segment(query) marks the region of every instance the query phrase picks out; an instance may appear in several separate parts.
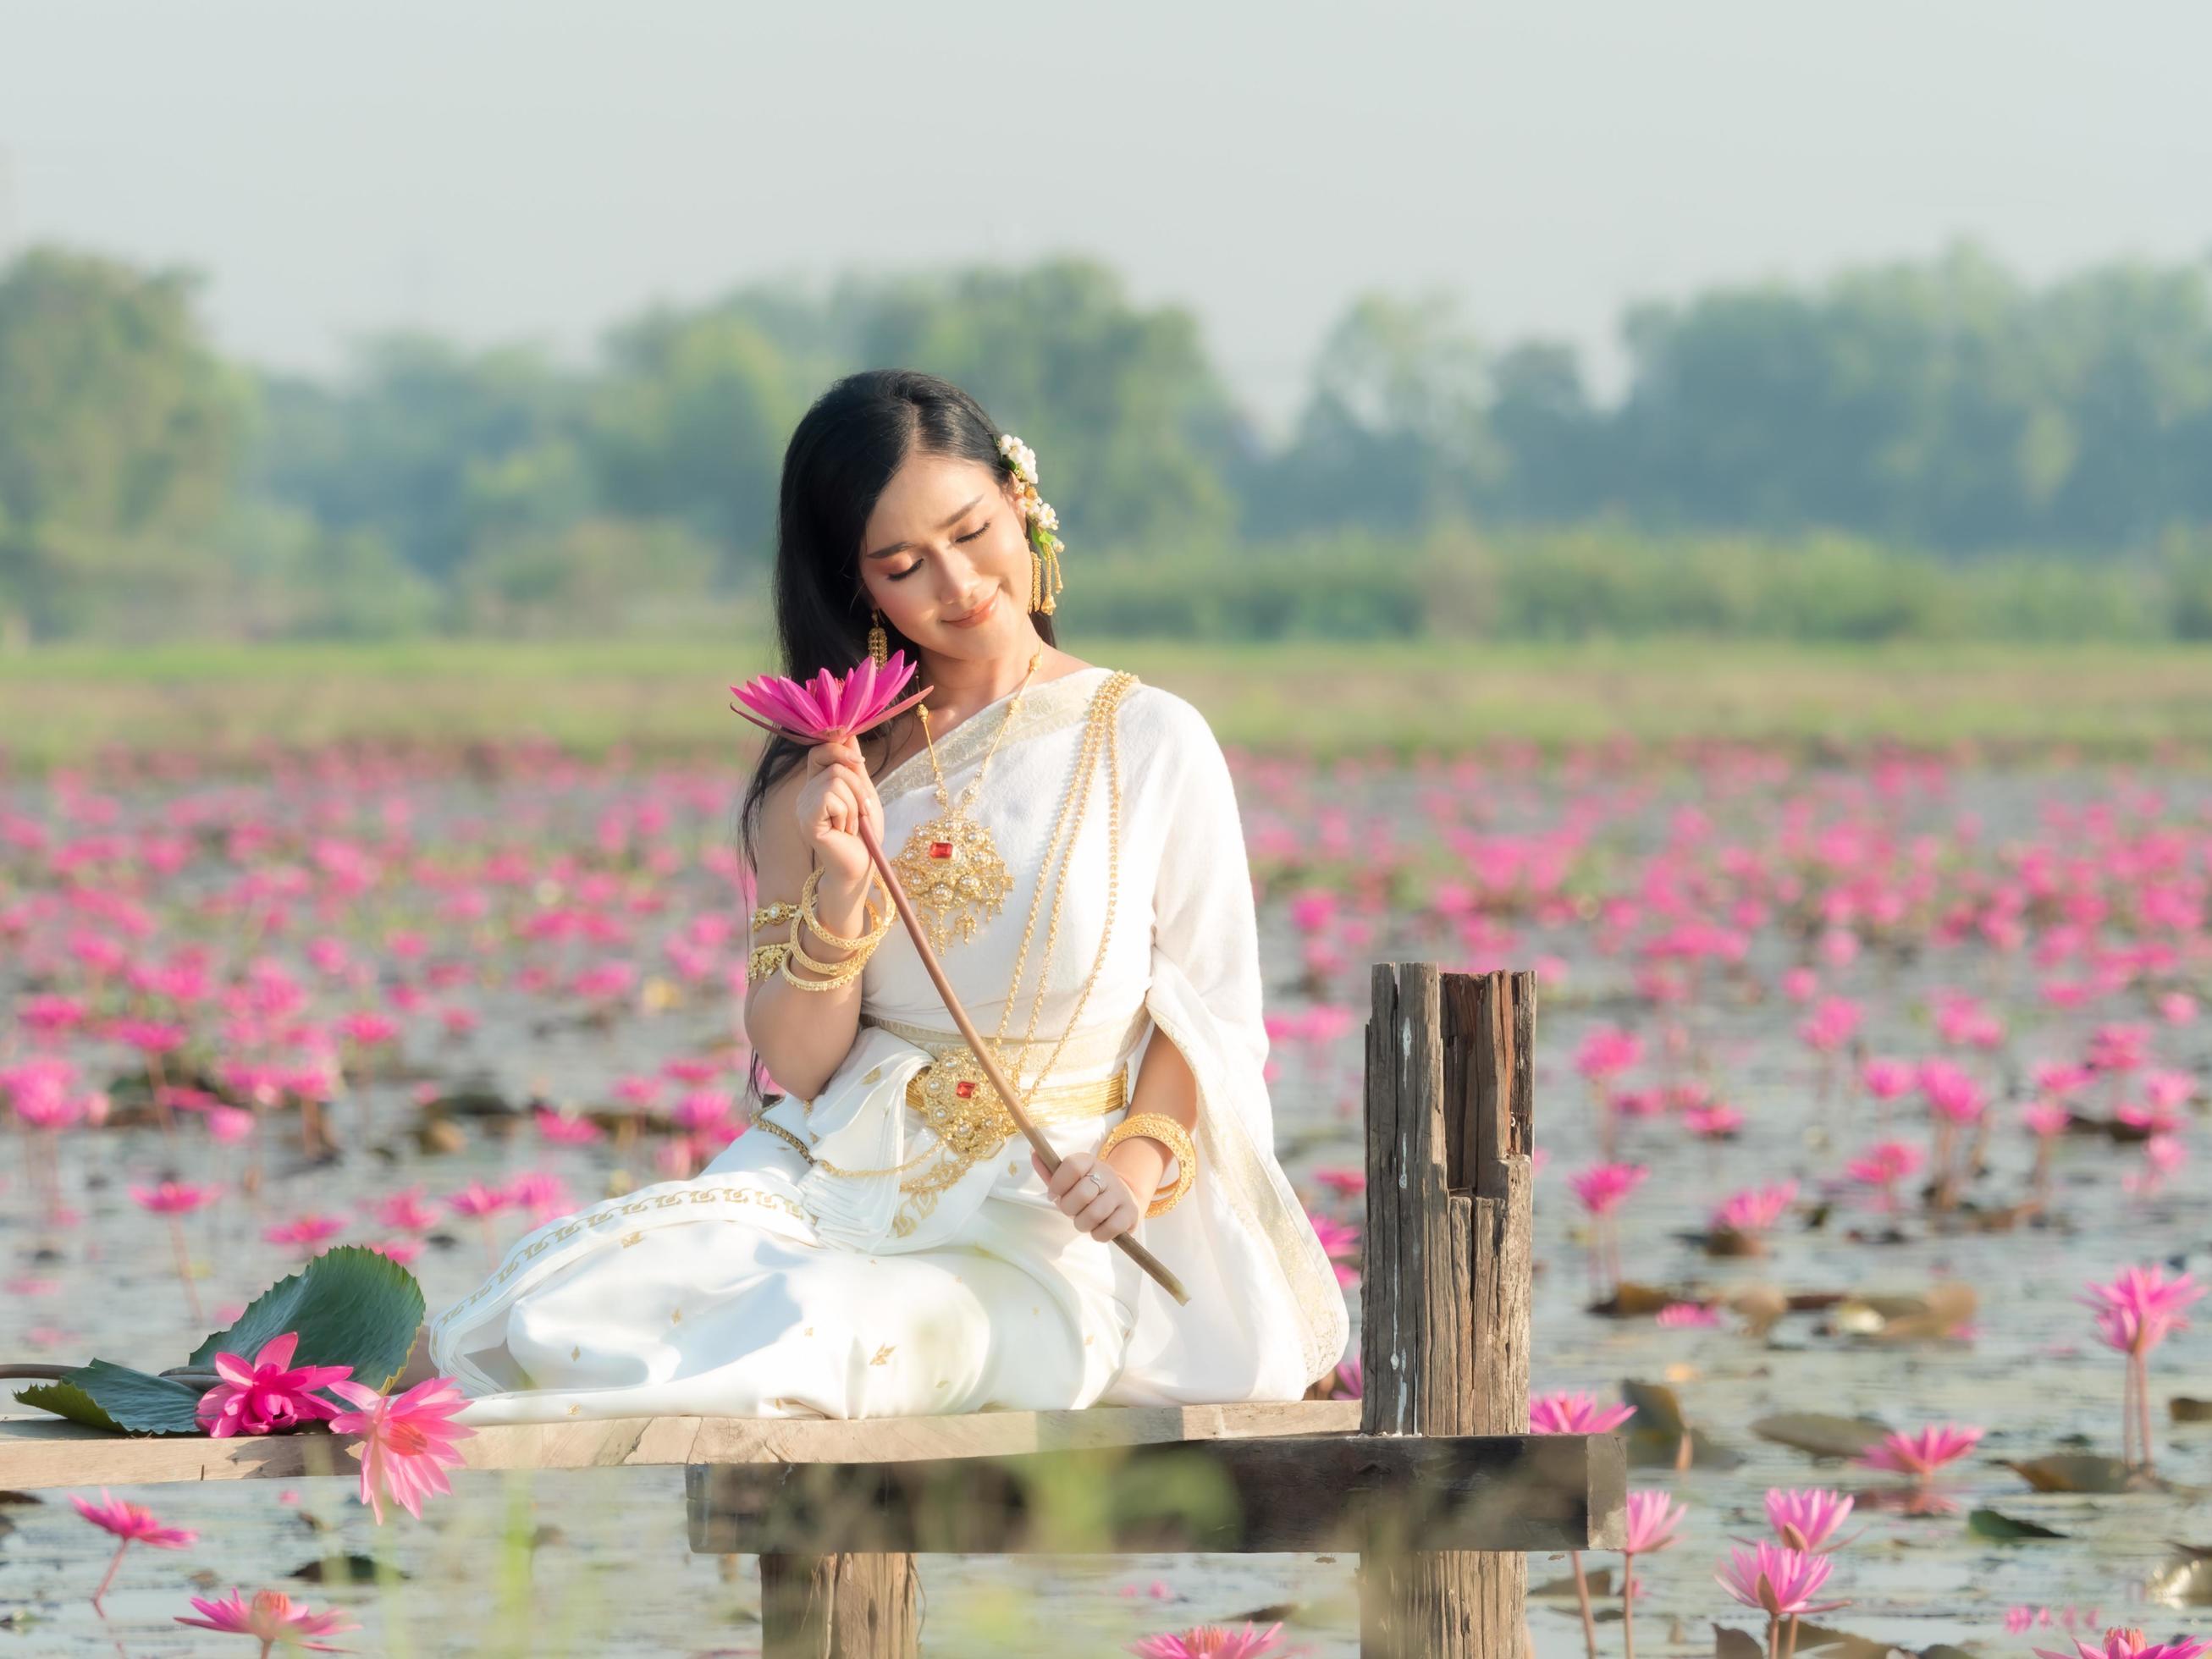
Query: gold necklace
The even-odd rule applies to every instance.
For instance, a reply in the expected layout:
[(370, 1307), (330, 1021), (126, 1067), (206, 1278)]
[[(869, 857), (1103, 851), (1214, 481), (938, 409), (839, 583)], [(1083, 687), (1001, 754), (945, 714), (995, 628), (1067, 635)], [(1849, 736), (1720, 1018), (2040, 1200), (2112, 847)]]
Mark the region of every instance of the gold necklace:
[[(1116, 714), (1119, 702), (1136, 684), (1136, 677), (1123, 671), (1109, 678), (1094, 698), (1073, 770), (1073, 781), (1062, 802), (1045, 855), (997, 1033), (989, 1041), (994, 1055), (1024, 1102), (1032, 1103), (1076, 1024), (1106, 961), (1117, 893), (1121, 783)], [(1035, 1042), (1076, 840), (1084, 819), (1102, 738), (1109, 764), (1109, 871), (1108, 902), (1097, 952), (1066, 1029), (1035, 1077), (1024, 1085), (1006, 1061), (1002, 1048), (1042, 896), (1045, 873), (1066, 844), (1024, 1046)], [(828, 1174), (854, 1177), (902, 1173), (934, 1155), (934, 1166), (899, 1183), (905, 1198), (894, 1223), (894, 1233), (904, 1237), (933, 1209), (940, 1193), (956, 1183), (979, 1158), (993, 1156), (1015, 1130), (1012, 1121), (975, 1054), (963, 1047), (933, 1061), (924, 1075), (917, 1112), (933, 1133), (933, 1144), (896, 1167), (854, 1170), (821, 1162)]]
[(968, 816), (966, 810), (980, 791), (998, 746), (1015, 720), (1042, 656), (1041, 648), (1030, 659), (1029, 668), (973, 781), (957, 803), (952, 800), (935, 752), (927, 705), (918, 706), (935, 780), (940, 814), (915, 826), (892, 864), (921, 920), (932, 950), (942, 957), (953, 943), (971, 940), (981, 923), (998, 914), (1015, 881), (984, 826)]
[[(1072, 788), (1064, 800), (1039, 876), (998, 1031), (991, 1040), (992, 1052), (1024, 1103), (1032, 1102), (1077, 1024), (1106, 960), (1118, 887), (1120, 788), (1117, 709), (1136, 678), (1124, 671), (1102, 686), (1086, 726)], [(1044, 879), (1066, 831), (1066, 846), (1024, 1044), (1032, 1044), (1045, 996), (1066, 881), (1087, 805), (1102, 739), (1109, 757), (1109, 883), (1108, 902), (1097, 951), (1060, 1038), (1033, 1078), (1024, 1084), (1006, 1060), (1002, 1046), (1033, 933)], [(1015, 1131), (1014, 1122), (975, 1055), (963, 1047), (932, 1063), (918, 1112), (934, 1133), (941, 1156), (932, 1167), (900, 1182), (907, 1200), (893, 1227), (902, 1237), (933, 1209), (939, 1194), (957, 1182), (980, 1158), (992, 1157)]]

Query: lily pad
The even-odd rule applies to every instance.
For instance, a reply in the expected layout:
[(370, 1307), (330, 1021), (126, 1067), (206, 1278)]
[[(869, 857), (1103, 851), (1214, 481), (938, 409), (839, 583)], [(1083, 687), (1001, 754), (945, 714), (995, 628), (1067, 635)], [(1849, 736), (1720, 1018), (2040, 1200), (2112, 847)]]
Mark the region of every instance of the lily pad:
[(401, 1580), (412, 1577), (390, 1562), (381, 1563), (366, 1553), (350, 1553), (340, 1555), (309, 1560), (287, 1576), (294, 1579), (315, 1583), (374, 1584), (383, 1573)]
[(1742, 1462), (1741, 1455), (1716, 1442), (1687, 1424), (1676, 1393), (1666, 1385), (1625, 1380), (1620, 1385), (1623, 1399), (1635, 1409), (1635, 1414), (1623, 1427), (1629, 1463), (1636, 1468), (1678, 1468), (1685, 1466), (1684, 1444), (1688, 1443), (1687, 1466), (1711, 1468), (1732, 1468)]
[(2037, 1492), (2086, 1494), (2112, 1494), (2155, 1489), (2157, 1481), (2115, 1457), (2087, 1453), (2060, 1453), (2037, 1459), (2021, 1461), (1999, 1460), (2028, 1482)]
[(2168, 1408), (2171, 1420), (2177, 1423), (2191, 1423), (2212, 1421), (2212, 1401), (2187, 1396), (2175, 1396), (2169, 1399)]
[(2145, 1598), (2160, 1604), (2177, 1607), (2212, 1606), (2212, 1553), (2180, 1546), (2179, 1552), (2150, 1574), (2145, 1583)]
[(1850, 1295), (1835, 1306), (1830, 1316), (1830, 1327), (1838, 1334), (1887, 1343), (1949, 1338), (1973, 1322), (1978, 1308), (1978, 1297), (1972, 1286), (1958, 1281), (1945, 1281), (1917, 1294)]
[(1887, 1426), (1870, 1419), (1816, 1413), (1788, 1413), (1762, 1418), (1751, 1424), (1752, 1431), (1762, 1438), (1805, 1452), (1821, 1459), (1850, 1459), (1886, 1437)]
[(1995, 1541), (2007, 1542), (2063, 1539), (2069, 1535), (2037, 1522), (2007, 1516), (1993, 1509), (1978, 1507), (1968, 1516), (1968, 1530), (1973, 1535)]
[(234, 1325), (205, 1339), (191, 1355), (191, 1364), (210, 1367), (218, 1352), (235, 1352), (251, 1359), (269, 1340), (288, 1331), (299, 1334), (294, 1365), (349, 1365), (356, 1381), (380, 1389), (396, 1378), (406, 1362), (422, 1319), (425, 1302), (416, 1279), (404, 1267), (377, 1252), (358, 1245), (329, 1249), (258, 1297)]
[(68, 1381), (53, 1381), (36, 1383), (15, 1391), (15, 1397), (19, 1402), (89, 1426), (120, 1432), (122, 1425), (111, 1417), (80, 1387)]
[(201, 1390), (181, 1382), (157, 1376), (96, 1358), (86, 1365), (74, 1368), (67, 1379), (19, 1390), (16, 1397), (22, 1402), (88, 1425), (136, 1434), (191, 1435), (204, 1432), (194, 1414)]

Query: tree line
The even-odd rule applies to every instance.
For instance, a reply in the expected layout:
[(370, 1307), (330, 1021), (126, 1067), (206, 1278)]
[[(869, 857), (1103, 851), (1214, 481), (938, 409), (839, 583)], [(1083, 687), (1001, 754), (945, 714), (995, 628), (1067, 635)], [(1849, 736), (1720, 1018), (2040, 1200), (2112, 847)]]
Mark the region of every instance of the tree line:
[(416, 332), (369, 338), (332, 379), (265, 373), (217, 352), (198, 318), (196, 278), (57, 247), (29, 250), (0, 273), (0, 639), (176, 633), (330, 635), (663, 626), (760, 600), (782, 444), (805, 404), (837, 375), (861, 366), (918, 366), (957, 380), (1035, 447), (1073, 555), (1096, 560), (1101, 608), (1085, 620), (1143, 632), (1206, 614), (1228, 631), (1483, 632), (1742, 631), (1866, 637), (1968, 629), (2189, 635), (2212, 602), (2212, 271), (2115, 262), (2038, 288), (1964, 242), (1929, 260), (1849, 270), (1820, 284), (1731, 286), (1625, 312), (1626, 392), (1596, 398), (1577, 349), (1553, 340), (1485, 341), (1443, 295), (1356, 296), (1321, 343), (1288, 441), (1269, 444), (1230, 391), (1188, 309), (1136, 305), (1112, 270), (1090, 259), (843, 278), (821, 289), (754, 283), (701, 306), (656, 307), (620, 323), (580, 368), (523, 344), (475, 350)]

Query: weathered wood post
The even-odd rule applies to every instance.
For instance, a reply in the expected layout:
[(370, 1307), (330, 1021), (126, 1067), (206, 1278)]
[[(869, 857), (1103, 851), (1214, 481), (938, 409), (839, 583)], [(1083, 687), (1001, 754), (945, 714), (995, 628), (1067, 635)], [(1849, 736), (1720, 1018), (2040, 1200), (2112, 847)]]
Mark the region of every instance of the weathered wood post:
[[(1531, 972), (1448, 973), (1430, 963), (1376, 963), (1365, 1057), (1366, 1222), (1363, 1280), (1363, 1434), (1452, 1436), (1526, 1434), (1530, 1346), (1532, 1054), (1536, 976)], [(1421, 1550), (1419, 1537), (1376, 1535), (1364, 1553), (1359, 1574), (1364, 1659), (1496, 1659), (1526, 1654), (1525, 1557), (1515, 1553)]]
[(915, 1555), (896, 1553), (845, 1553), (805, 1556), (776, 1553), (758, 1557), (762, 1593), (763, 1659), (919, 1659), (921, 1601)]

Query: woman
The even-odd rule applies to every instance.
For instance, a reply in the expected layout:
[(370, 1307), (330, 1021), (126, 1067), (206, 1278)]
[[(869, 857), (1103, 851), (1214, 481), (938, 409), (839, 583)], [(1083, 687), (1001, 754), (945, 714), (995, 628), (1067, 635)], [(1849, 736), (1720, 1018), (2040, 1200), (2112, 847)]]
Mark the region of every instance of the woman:
[[(471, 1394), (469, 1423), (659, 1414), (842, 1417), (1297, 1398), (1340, 1358), (1349, 1322), (1339, 1282), (1273, 1152), (1254, 903), (1226, 759), (1201, 715), (1187, 701), (1057, 649), (1052, 621), (1059, 547), (1029, 453), (956, 386), (914, 372), (851, 375), (819, 398), (793, 434), (781, 474), (775, 594), (786, 669), (796, 679), (901, 650), (928, 698), (857, 741), (769, 744), (745, 797), (740, 829), (757, 889), (744, 1023), (757, 1060), (785, 1090), (697, 1179), (660, 1183), (544, 1224), (514, 1246), (490, 1279), (432, 1323), (429, 1358)], [(958, 1036), (857, 833), (865, 821), (898, 869), (950, 981), (1062, 1160), (1048, 1178)], [(1133, 1231), (1189, 1291), (1180, 1306), (1109, 1240)]]

